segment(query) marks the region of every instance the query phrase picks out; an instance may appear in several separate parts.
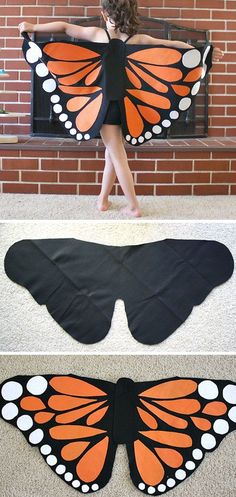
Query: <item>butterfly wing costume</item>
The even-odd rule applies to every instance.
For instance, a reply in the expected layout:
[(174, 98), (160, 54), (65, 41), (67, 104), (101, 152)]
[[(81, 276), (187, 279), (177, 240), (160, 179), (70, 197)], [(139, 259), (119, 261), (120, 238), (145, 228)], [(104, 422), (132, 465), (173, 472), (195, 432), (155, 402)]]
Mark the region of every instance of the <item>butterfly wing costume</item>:
[(60, 478), (73, 488), (83, 493), (93, 493), (106, 485), (111, 476), (117, 445), (126, 444), (129, 460), (130, 473), (133, 483), (139, 490), (148, 495), (162, 495), (178, 485), (192, 474), (202, 462), (206, 454), (215, 450), (226, 435), (236, 428), (236, 384), (229, 381), (177, 377), (158, 381), (134, 383), (131, 379), (121, 377), (116, 384), (106, 381), (84, 378), (73, 375), (46, 375), (44, 376), (17, 376), (2, 382), (0, 399), (1, 417), (19, 429), (31, 446), (37, 447), (45, 461)]
[(75, 42), (66, 41), (34, 42), (24, 32), (23, 53), (26, 60), (41, 81), (43, 90), (49, 95), (53, 110), (64, 129), (72, 137), (80, 141), (96, 137), (103, 123), (110, 103), (116, 101), (120, 110), (122, 133), (127, 142), (137, 146), (160, 135), (164, 129), (169, 128), (191, 105), (195, 96), (199, 91), (201, 82), (211, 67), (213, 46), (207, 42), (204, 46), (191, 48), (175, 48), (162, 45), (142, 45), (128, 44), (118, 39), (111, 39), (106, 43), (102, 43), (79, 40)]
[(170, 239), (133, 246), (111, 246), (74, 239), (41, 239), (37, 240), (21, 240), (10, 247), (5, 258), (5, 271), (9, 278), (28, 289), (36, 301), (41, 305), (46, 305), (49, 312), (62, 328), (78, 341), (89, 344), (102, 340), (109, 331), (115, 303), (118, 298), (124, 300), (130, 330), (134, 338), (142, 343), (150, 345), (161, 342), (177, 329), (187, 318), (195, 305), (201, 304), (210, 292), (217, 286), (229, 279), (234, 269), (234, 262), (231, 254), (227, 247), (219, 242), (208, 240), (180, 240)]

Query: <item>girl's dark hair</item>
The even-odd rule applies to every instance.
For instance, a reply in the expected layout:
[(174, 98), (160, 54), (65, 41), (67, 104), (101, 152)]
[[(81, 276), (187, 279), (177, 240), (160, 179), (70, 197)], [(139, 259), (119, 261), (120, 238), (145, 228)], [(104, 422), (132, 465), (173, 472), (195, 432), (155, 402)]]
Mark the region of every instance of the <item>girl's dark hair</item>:
[(139, 22), (138, 13), (138, 9), (137, 0), (102, 0), (101, 5), (102, 3), (102, 8), (111, 18), (115, 25), (115, 32), (118, 28), (122, 32), (129, 35), (133, 35), (137, 33)]

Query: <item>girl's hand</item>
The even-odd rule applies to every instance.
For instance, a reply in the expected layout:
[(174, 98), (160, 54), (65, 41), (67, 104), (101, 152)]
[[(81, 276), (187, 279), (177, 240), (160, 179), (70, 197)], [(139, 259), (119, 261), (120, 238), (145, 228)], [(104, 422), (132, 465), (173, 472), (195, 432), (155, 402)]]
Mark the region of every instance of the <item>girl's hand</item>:
[(26, 33), (34, 32), (34, 24), (32, 24), (27, 22), (23, 22), (18, 25), (18, 28), (20, 32), (20, 34), (23, 32), (28, 32)]
[(218, 62), (223, 58), (224, 54), (221, 50), (220, 48), (216, 47), (214, 47), (212, 57), (212, 61), (214, 62)]

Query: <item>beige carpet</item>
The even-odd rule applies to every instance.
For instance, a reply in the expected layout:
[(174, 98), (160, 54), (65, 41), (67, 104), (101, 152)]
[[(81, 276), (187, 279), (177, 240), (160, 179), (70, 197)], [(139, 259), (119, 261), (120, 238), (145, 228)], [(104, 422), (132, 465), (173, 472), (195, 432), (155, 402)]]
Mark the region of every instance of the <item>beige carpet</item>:
[[(126, 376), (131, 378), (135, 381), (153, 380), (177, 375), (217, 379), (230, 379), (235, 381), (235, 357), (229, 356), (164, 356), (128, 357), (122, 356), (114, 358), (102, 356), (83, 357), (79, 356), (5, 356), (1, 356), (1, 380), (20, 374), (34, 375), (32, 374), (69, 373), (91, 377), (95, 377), (116, 382), (119, 377)], [(77, 492), (66, 484), (50, 470), (41, 457), (38, 449), (29, 446), (20, 432), (2, 420), (1, 424), (1, 497), (56, 497), (60, 495), (66, 497), (73, 497)], [(228, 435), (214, 453), (207, 455), (198, 470), (190, 477), (168, 493), (169, 497), (235, 497), (236, 493), (235, 460), (235, 452), (236, 432)], [(117, 451), (112, 478), (106, 487), (97, 493), (98, 497), (137, 497), (142, 495), (132, 484), (129, 475), (128, 463), (125, 446), (120, 444)]]
[(100, 243), (119, 245), (144, 243), (166, 238), (201, 239), (210, 239), (217, 240), (227, 245), (236, 260), (236, 236), (235, 223), (203, 222), (140, 222), (84, 222), (80, 221), (50, 222), (18, 222), (0, 223), (0, 311), (1, 351), (50, 352), (93, 353), (175, 353), (203, 351), (235, 351), (235, 330), (236, 314), (235, 303), (236, 271), (227, 282), (213, 290), (202, 304), (194, 308), (192, 313), (186, 321), (166, 340), (159, 345), (149, 346), (141, 344), (134, 339), (129, 331), (123, 301), (117, 301), (110, 331), (104, 340), (94, 345), (86, 345), (78, 343), (57, 324), (47, 311), (46, 306), (39, 306), (27, 290), (11, 281), (4, 273), (3, 260), (8, 247), (18, 240), (26, 238), (73, 237)]
[[(0, 197), (0, 210), (2, 219), (88, 219), (109, 220), (126, 219), (129, 217), (120, 211), (126, 204), (124, 197), (120, 196), (111, 198), (112, 202), (112, 206), (111, 210), (101, 213), (97, 210), (96, 205), (97, 197), (93, 196), (80, 196), (68, 195), (2, 194)], [(158, 197), (150, 196), (140, 196), (139, 198), (143, 213), (144, 219), (235, 219), (236, 213), (236, 196), (230, 196), (162, 196)]]

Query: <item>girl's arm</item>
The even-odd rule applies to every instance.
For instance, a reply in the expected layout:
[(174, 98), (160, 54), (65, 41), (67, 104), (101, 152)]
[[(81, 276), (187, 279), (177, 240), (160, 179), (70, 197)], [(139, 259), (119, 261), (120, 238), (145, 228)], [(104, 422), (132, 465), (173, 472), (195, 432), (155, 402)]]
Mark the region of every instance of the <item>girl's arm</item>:
[(19, 24), (19, 30), (21, 34), (24, 31), (29, 32), (27, 33), (34, 32), (57, 33), (64, 33), (69, 36), (76, 38), (89, 40), (94, 39), (99, 29), (100, 28), (94, 27), (85, 27), (72, 24), (66, 22), (62, 22), (54, 22), (43, 24), (32, 24), (27, 22), (23, 22)]
[[(142, 34), (141, 36), (143, 41), (148, 44), (159, 44), (164, 45), (168, 47), (183, 48), (194, 48), (193, 46), (181, 41), (175, 40), (177, 41), (172, 40), (160, 39), (155, 38), (148, 35), (144, 35)], [(145, 36), (145, 40), (144, 38)]]

